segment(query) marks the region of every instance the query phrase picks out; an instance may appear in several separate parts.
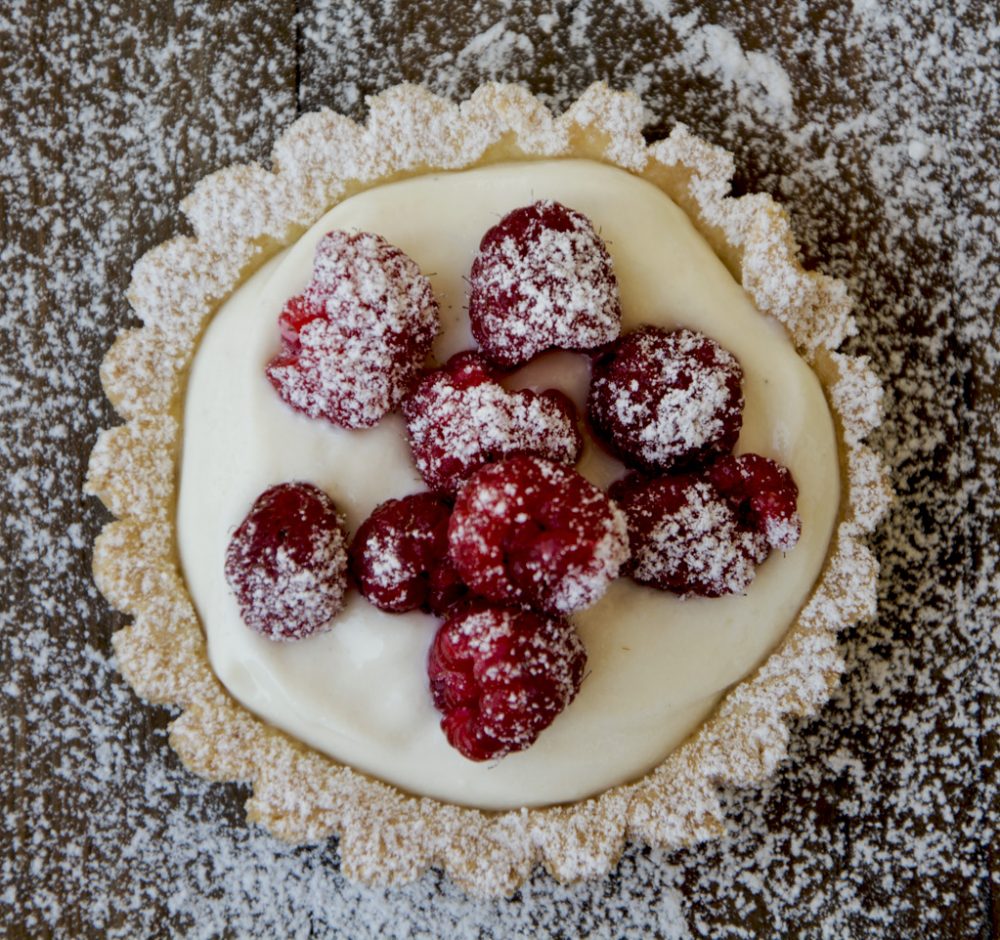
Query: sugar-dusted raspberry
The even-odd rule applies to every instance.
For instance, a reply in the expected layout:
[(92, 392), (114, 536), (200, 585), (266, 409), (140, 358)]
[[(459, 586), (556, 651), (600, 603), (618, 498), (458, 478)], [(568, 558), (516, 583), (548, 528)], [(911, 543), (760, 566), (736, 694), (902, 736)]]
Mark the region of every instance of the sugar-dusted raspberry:
[(580, 686), (586, 663), (585, 647), (570, 623), (560, 618), (479, 603), (472, 604), (446, 620), (438, 630), (429, 652), (428, 673), (435, 707), (444, 715), (441, 724), (450, 744), (470, 760), (490, 760), (529, 747), (546, 727), (572, 702)]
[(647, 326), (624, 335), (595, 361), (587, 411), (593, 427), (627, 463), (650, 472), (686, 467), (732, 451), (741, 430), (743, 405), (742, 370), (734, 356), (707, 336), (685, 329), (670, 331)]
[(494, 601), (522, 605), (550, 613), (568, 614), (591, 605), (601, 597), (629, 555), (626, 519), (620, 509), (602, 492), (569, 467), (533, 456), (522, 455), (483, 467), (471, 476), (459, 492), (449, 526), (450, 554), (455, 567), (473, 592)]
[(378, 608), (396, 613), (420, 609), (442, 614), (464, 594), (464, 587), (448, 558), (448, 523), (451, 512), (450, 502), (442, 496), (431, 493), (420, 493), (399, 499), (391, 499), (379, 505), (357, 531), (350, 548), (350, 569), (363, 595)]
[(511, 211), (484, 235), (470, 275), (469, 313), (473, 336), (490, 359), (503, 366), (523, 364), (545, 349), (590, 350), (613, 340), (619, 334), (621, 313), (617, 282), (608, 250), (586, 216), (549, 199)]
[(631, 553), (627, 571), (637, 582), (683, 595), (693, 594), (709, 597), (743, 593), (753, 580), (756, 565), (766, 558), (769, 549), (763, 536), (743, 526), (735, 510), (705, 475), (681, 474), (649, 478), (634, 474), (612, 485), (611, 494), (627, 515)]
[(794, 547), (801, 533), (801, 520), (797, 511), (798, 489), (788, 469), (772, 460), (756, 454), (723, 457), (709, 468), (708, 476), (719, 492), (733, 505), (742, 524), (763, 536), (770, 548), (786, 552)]
[(376, 234), (330, 231), (317, 245), (311, 281), (303, 293), (289, 300), (279, 318), (283, 349), (267, 366), (267, 377), (282, 398), (295, 409), (311, 417), (321, 417), (344, 428), (370, 428), (399, 403), (427, 355), (438, 330), (438, 307), (429, 282), (411, 258)]
[(403, 407), (412, 452), (417, 466), (429, 486), (440, 492), (453, 493), (462, 481), (482, 465), (519, 453), (530, 453), (571, 464), (576, 462), (583, 447), (573, 403), (560, 391), (533, 392), (529, 390), (507, 391), (496, 381), (483, 357), (473, 351), (454, 355), (444, 367), (426, 374), (404, 400)]
[(225, 576), (235, 594), (245, 624), (272, 640), (297, 640), (332, 627), (332, 619), (342, 610), (347, 584), (347, 559), (344, 534), (335, 504), (329, 496), (312, 484), (299, 482), (275, 485), (261, 494), (230, 540), (225, 561)]

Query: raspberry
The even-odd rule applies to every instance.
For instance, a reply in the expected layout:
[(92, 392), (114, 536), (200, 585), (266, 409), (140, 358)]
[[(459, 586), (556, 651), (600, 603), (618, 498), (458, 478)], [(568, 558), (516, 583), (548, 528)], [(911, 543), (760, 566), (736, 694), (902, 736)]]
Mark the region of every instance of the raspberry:
[(525, 363), (538, 353), (549, 348), (589, 350), (615, 339), (620, 331), (621, 311), (617, 284), (611, 259), (603, 242), (586, 216), (548, 199), (512, 211), (484, 235), (471, 270), (469, 312), (473, 336), (489, 358), (504, 367)]
[(332, 231), (317, 244), (312, 279), (304, 292), (288, 301), (279, 318), (283, 349), (267, 366), (267, 376), (278, 393), (292, 408), (314, 418), (321, 417), (342, 428), (369, 428), (398, 405), (428, 353), (438, 329), (438, 308), (429, 282), (410, 258), (376, 234)]
[(686, 467), (732, 451), (741, 430), (743, 401), (741, 368), (734, 356), (708, 337), (685, 329), (670, 332), (645, 326), (622, 337), (595, 361), (587, 412), (593, 425), (625, 462), (649, 472)]
[(629, 555), (626, 518), (608, 497), (574, 470), (528, 454), (485, 466), (472, 475), (459, 492), (449, 526), (450, 555), (455, 566), (470, 590), (491, 600), (527, 606), (549, 613), (567, 614), (593, 604), (601, 597)]
[(723, 457), (710, 468), (707, 475), (719, 492), (733, 505), (742, 524), (746, 527), (762, 535), (771, 549), (786, 551), (794, 547), (801, 533), (801, 520), (796, 510), (798, 490), (789, 469), (767, 458), (753, 454)]
[(678, 474), (650, 479), (634, 474), (612, 485), (611, 494), (627, 515), (632, 556), (627, 571), (637, 582), (680, 594), (714, 597), (745, 592), (754, 577), (756, 565), (767, 557), (768, 547), (763, 536), (743, 526), (735, 510), (706, 477), (692, 474)]
[(361, 592), (373, 605), (390, 612), (404, 612), (419, 608), (442, 615), (463, 594), (464, 587), (448, 559), (448, 522), (451, 512), (450, 501), (433, 493), (420, 493), (399, 499), (392, 499), (379, 505), (357, 531), (350, 549), (350, 568)]
[(531, 453), (572, 464), (579, 458), (582, 448), (582, 438), (577, 425), (575, 407), (562, 392), (507, 391), (494, 379), (484, 359), (474, 351), (454, 355), (444, 367), (427, 374), (404, 400), (403, 409), (414, 459), (427, 484), (434, 490), (452, 494), (462, 481), (482, 465), (518, 453)]
[(428, 672), (434, 705), (444, 715), (441, 725), (450, 744), (469, 759), (481, 762), (529, 747), (575, 697), (580, 686), (586, 663), (586, 654), (582, 641), (567, 620), (531, 612), (494, 607), (479, 603), (471, 605), (444, 622), (435, 636), (428, 656)]
[(310, 483), (284, 483), (270, 488), (259, 496), (248, 514), (232, 536), (226, 554), (225, 575), (236, 596), (243, 620), (248, 626), (272, 640), (297, 640), (332, 627), (331, 620), (342, 610), (347, 584), (347, 560), (344, 535), (335, 505), (328, 495)]

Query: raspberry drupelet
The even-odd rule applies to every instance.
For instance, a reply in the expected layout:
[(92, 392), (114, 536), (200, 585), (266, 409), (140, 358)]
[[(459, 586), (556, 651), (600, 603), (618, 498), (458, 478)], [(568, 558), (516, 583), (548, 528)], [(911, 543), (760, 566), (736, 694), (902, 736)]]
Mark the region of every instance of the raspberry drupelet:
[(236, 596), (244, 624), (272, 640), (298, 640), (329, 628), (333, 619), (342, 610), (347, 584), (346, 540), (335, 504), (326, 493), (309, 483), (285, 483), (270, 488), (259, 496), (248, 514), (232, 536), (226, 553), (225, 576)]
[(497, 382), (485, 359), (476, 352), (463, 352), (452, 357), (444, 367), (427, 373), (404, 400), (403, 409), (410, 445), (417, 467), (430, 488), (440, 492), (454, 493), (462, 481), (482, 465), (519, 453), (530, 453), (573, 465), (580, 457), (582, 440), (573, 403), (559, 391), (534, 392), (529, 390), (509, 391)]
[(428, 655), (428, 673), (434, 705), (443, 715), (441, 726), (450, 744), (466, 757), (476, 761), (491, 760), (528, 747), (575, 698), (583, 678), (587, 656), (582, 641), (566, 619), (475, 602), (443, 622), (434, 639)]
[(742, 423), (742, 370), (734, 356), (709, 337), (686, 329), (670, 331), (648, 326), (627, 333), (595, 359), (587, 413), (595, 430), (625, 463), (650, 473), (693, 466), (730, 452), (738, 439)]
[(448, 559), (448, 523), (451, 512), (451, 502), (438, 494), (420, 493), (381, 503), (355, 533), (349, 554), (351, 572), (362, 594), (374, 605), (389, 612), (398, 613), (419, 609), (442, 615), (465, 594), (465, 587)]
[(538, 457), (523, 455), (483, 467), (470, 477), (458, 494), (449, 526), (450, 557), (470, 591), (496, 602), (525, 606), (549, 613), (568, 614), (592, 605), (602, 596), (627, 559), (629, 553), (626, 518), (619, 508), (601, 491), (572, 469)]
[(399, 403), (421, 366), (438, 331), (438, 307), (429, 282), (411, 258), (376, 234), (332, 231), (317, 244), (312, 279), (303, 293), (288, 300), (279, 318), (282, 348), (266, 367), (267, 376), (276, 391), (292, 408), (314, 418), (321, 417), (344, 428), (370, 428)]
[(524, 363), (542, 351), (553, 348), (580, 351), (594, 349), (617, 338), (620, 328), (621, 312), (617, 282), (608, 250), (587, 217), (554, 201), (546, 200), (513, 210), (484, 234), (470, 276), (469, 314), (473, 336), (486, 355), (496, 363), (509, 368)]

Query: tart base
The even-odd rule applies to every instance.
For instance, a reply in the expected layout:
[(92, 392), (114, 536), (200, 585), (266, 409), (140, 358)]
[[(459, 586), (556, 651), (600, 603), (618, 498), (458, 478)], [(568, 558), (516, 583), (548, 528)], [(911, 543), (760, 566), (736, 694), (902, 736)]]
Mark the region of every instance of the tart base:
[[(879, 420), (880, 384), (865, 360), (835, 351), (854, 328), (843, 283), (800, 268), (786, 213), (766, 195), (729, 197), (733, 157), (677, 126), (667, 139), (647, 146), (641, 134), (645, 114), (638, 98), (594, 84), (558, 119), (519, 86), (488, 84), (458, 106), (406, 84), (369, 100), (369, 120), (363, 126), (326, 110), (303, 116), (282, 135), (272, 154), (272, 172), (254, 164), (230, 167), (207, 177), (181, 205), (196, 234), (169, 240), (146, 254), (135, 266), (128, 298), (144, 326), (121, 333), (100, 371), (107, 395), (126, 423), (101, 433), (91, 458), (87, 487), (116, 515), (94, 544), (94, 574), (99, 587), (112, 604), (135, 619), (112, 639), (120, 670), (143, 698), (183, 709), (171, 727), (170, 742), (190, 769), (210, 779), (250, 782), (247, 816), (289, 842), (315, 841), (339, 833), (343, 873), (369, 884), (399, 883), (417, 877), (428, 865), (440, 866), (471, 895), (492, 896), (513, 892), (539, 860), (562, 882), (603, 875), (615, 864), (628, 837), (670, 850), (723, 833), (718, 787), (750, 785), (770, 775), (787, 752), (787, 719), (814, 714), (827, 699), (844, 667), (837, 648), (837, 631), (874, 614), (877, 562), (863, 542), (891, 501), (885, 465), (863, 442)], [(408, 795), (311, 750), (250, 714), (227, 693), (209, 666), (202, 630), (180, 573), (173, 531), (183, 386), (199, 335), (221, 301), (266, 259), (291, 242), (334, 204), (360, 190), (431, 171), (554, 156), (586, 157), (622, 167), (656, 184), (681, 206), (763, 313), (780, 321), (824, 385), (839, 431), (843, 480), (841, 516), (822, 575), (782, 642), (757, 671), (730, 690), (713, 717), (645, 777), (569, 806), (486, 812)]]

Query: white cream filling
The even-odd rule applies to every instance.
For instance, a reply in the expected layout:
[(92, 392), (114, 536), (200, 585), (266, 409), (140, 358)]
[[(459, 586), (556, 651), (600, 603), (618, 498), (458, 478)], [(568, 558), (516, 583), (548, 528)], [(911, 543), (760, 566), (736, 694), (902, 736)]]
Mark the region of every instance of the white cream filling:
[[(587, 160), (516, 163), (415, 178), (363, 192), (335, 207), (295, 244), (265, 265), (222, 306), (201, 342), (191, 369), (186, 403), (177, 526), (183, 571), (207, 634), (210, 659), (223, 684), (251, 711), (319, 750), (408, 791), (485, 809), (570, 802), (637, 777), (658, 763), (708, 716), (726, 688), (751, 672), (778, 642), (802, 606), (823, 564), (839, 505), (838, 457), (833, 424), (819, 383), (776, 324), (762, 316), (679, 208), (660, 189), (624, 171)], [(433, 350), (438, 361), (472, 344), (465, 310), (466, 280), (482, 234), (507, 211), (540, 198), (553, 198), (589, 216), (608, 245), (620, 284), (625, 330), (647, 323), (701, 330), (735, 353), (744, 370), (745, 416), (738, 448), (776, 458), (790, 468), (799, 486), (803, 534), (795, 550), (766, 561), (745, 597), (682, 600), (620, 579), (599, 604), (573, 618), (588, 650), (588, 674), (575, 701), (528, 750), (485, 765), (463, 759), (445, 740), (427, 687), (426, 654), (438, 622), (428, 615), (386, 615), (354, 591), (334, 630), (295, 644), (274, 644), (245, 628), (223, 572), (227, 541), (261, 491), (278, 482), (307, 479), (334, 497), (352, 533), (379, 502), (425, 488), (411, 460), (400, 416), (392, 414), (371, 431), (345, 431), (295, 413), (274, 393), (263, 370), (280, 345), (276, 318), (286, 300), (306, 287), (315, 244), (324, 233), (335, 228), (377, 232), (410, 255), (430, 278), (441, 307), (442, 332)], [(584, 358), (557, 352), (521, 370), (512, 385), (563, 388), (581, 403), (588, 377)], [(621, 473), (620, 466), (588, 444), (580, 471), (602, 486)]]

